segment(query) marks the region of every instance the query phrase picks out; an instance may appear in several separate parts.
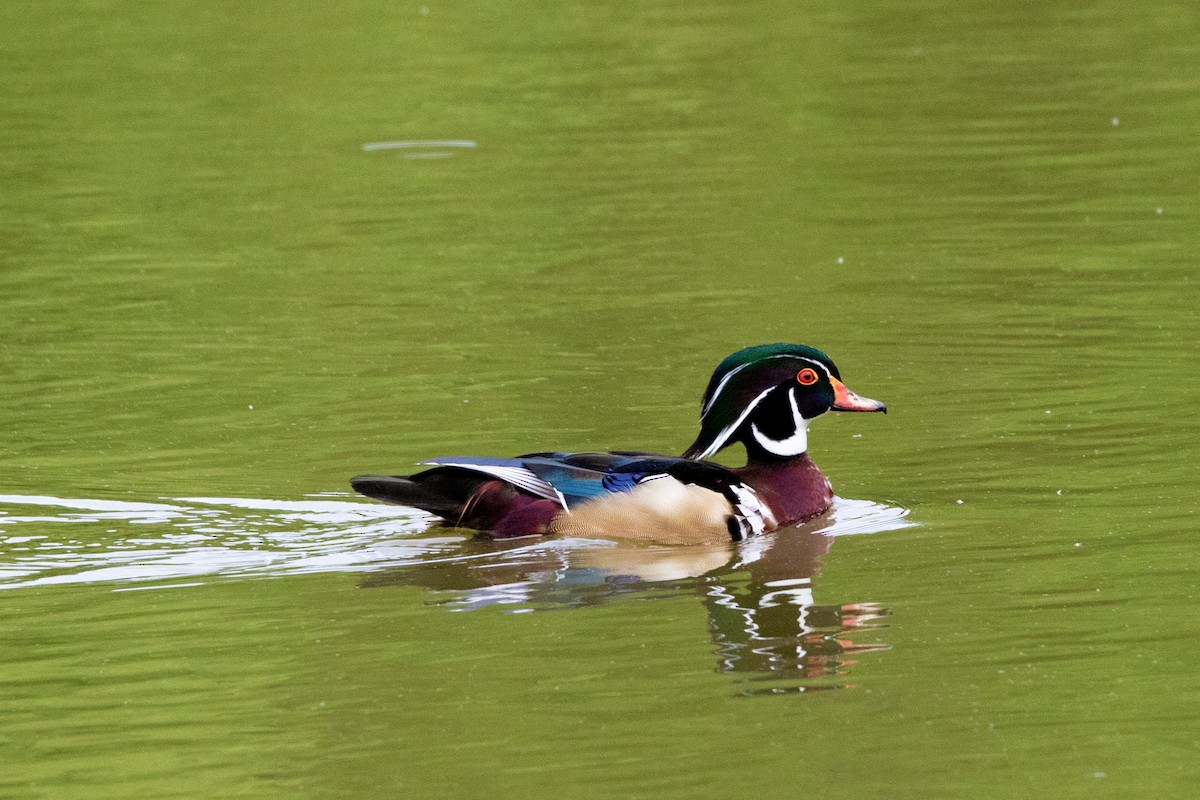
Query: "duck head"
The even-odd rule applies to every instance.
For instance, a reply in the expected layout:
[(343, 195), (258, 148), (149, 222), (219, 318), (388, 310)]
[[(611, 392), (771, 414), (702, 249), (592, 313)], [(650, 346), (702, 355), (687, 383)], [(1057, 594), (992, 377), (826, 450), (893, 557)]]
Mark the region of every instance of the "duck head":
[(837, 367), (827, 355), (817, 349), (803, 345), (779, 343), (744, 348), (724, 359), (714, 372), (703, 398), (700, 434), (683, 455), (687, 458), (707, 458), (732, 443), (742, 441), (751, 459), (770, 460), (794, 458), (807, 452), (807, 427), (810, 421), (829, 410), (865, 412), (887, 412), (884, 403), (856, 395), (842, 383)]

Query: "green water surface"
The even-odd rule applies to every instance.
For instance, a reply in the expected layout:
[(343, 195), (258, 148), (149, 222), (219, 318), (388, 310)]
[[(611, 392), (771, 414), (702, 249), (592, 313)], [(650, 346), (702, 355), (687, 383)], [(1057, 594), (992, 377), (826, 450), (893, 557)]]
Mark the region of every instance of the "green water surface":
[[(1196, 376), (1200, 373), (1200, 17), (1193, 3), (689, 2), (338, 3), (11, 0), (0, 7), (0, 791), (0, 798), (701, 798), (1190, 798), (1200, 778)], [(694, 438), (700, 394), (714, 365), (735, 348), (772, 340), (812, 343), (833, 355), (851, 389), (888, 402), (890, 415), (830, 415), (813, 426), (810, 450), (844, 500), (835, 518), (776, 536), (765, 550), (632, 554), (568, 542), (489, 546), (347, 494), (350, 474), (403, 471), (431, 455), (620, 448), (679, 452)]]

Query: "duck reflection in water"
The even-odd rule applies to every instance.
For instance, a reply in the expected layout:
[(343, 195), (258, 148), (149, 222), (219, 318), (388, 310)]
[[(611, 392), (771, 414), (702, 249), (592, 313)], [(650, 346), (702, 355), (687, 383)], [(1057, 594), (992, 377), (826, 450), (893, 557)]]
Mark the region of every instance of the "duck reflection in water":
[(718, 671), (741, 674), (748, 682), (748, 693), (785, 693), (846, 687), (844, 673), (858, 655), (888, 648), (871, 632), (883, 628), (888, 610), (872, 602), (818, 604), (813, 583), (834, 541), (842, 535), (908, 527), (905, 510), (868, 502), (838, 500), (829, 515), (750, 540), (716, 545), (671, 547), (631, 542), (573, 538), (495, 541), (464, 539), (461, 552), (451, 558), (399, 567), (365, 576), (363, 586), (414, 585), (429, 589), (434, 602), (456, 612), (498, 606), (516, 613), (592, 606), (633, 597), (648, 598), (692, 594), (699, 597), (705, 610)]

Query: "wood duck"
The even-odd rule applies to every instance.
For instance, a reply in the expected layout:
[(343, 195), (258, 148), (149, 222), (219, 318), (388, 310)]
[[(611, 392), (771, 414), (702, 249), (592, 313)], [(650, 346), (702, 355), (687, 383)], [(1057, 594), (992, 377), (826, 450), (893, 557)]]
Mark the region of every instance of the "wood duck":
[[(838, 369), (826, 354), (810, 346), (779, 343), (743, 348), (724, 359), (715, 370), (703, 397), (699, 435), (680, 457), (628, 451), (580, 453), (542, 452), (512, 458), (438, 457), (421, 463), (433, 468), (408, 476), (363, 475), (351, 479), (353, 489), (376, 500), (419, 508), (443, 518), (448, 525), (478, 530), (493, 538), (556, 534), (637, 539), (669, 544), (698, 544), (742, 539), (820, 515), (830, 507), (833, 495), (829, 482), (807, 455), (807, 431), (810, 421), (829, 410), (886, 413), (885, 404), (856, 395), (842, 383)], [(735, 442), (745, 445), (747, 465), (731, 469), (706, 459)]]

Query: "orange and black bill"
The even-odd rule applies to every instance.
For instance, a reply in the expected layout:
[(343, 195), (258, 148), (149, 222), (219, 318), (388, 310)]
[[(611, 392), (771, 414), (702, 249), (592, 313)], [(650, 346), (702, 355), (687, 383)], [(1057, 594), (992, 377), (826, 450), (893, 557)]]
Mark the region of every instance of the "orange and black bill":
[(865, 412), (881, 412), (886, 413), (887, 409), (884, 403), (860, 396), (848, 389), (840, 380), (830, 377), (835, 391), (835, 399), (831, 409), (838, 411)]

